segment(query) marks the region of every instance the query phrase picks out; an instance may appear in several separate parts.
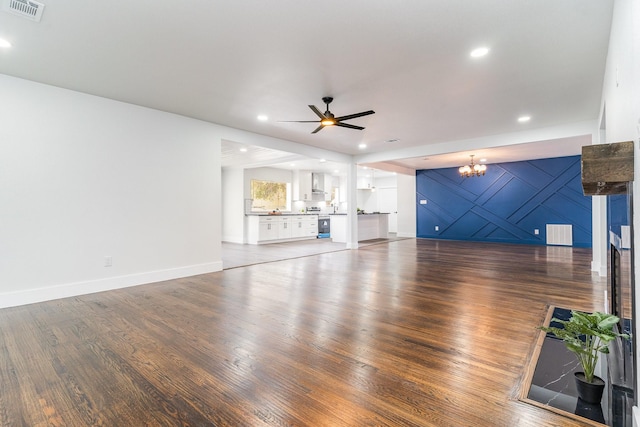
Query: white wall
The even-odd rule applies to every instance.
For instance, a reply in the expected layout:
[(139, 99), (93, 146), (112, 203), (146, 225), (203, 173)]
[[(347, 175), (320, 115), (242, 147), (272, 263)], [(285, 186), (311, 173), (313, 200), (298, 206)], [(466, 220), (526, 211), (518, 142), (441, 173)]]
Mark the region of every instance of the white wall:
[(357, 204), (356, 208), (363, 210), (368, 213), (372, 212), (377, 211), (377, 193), (370, 190), (357, 189)]
[(357, 190), (357, 207), (368, 213), (375, 212), (381, 212), (380, 194), (377, 190), (381, 188), (397, 188), (397, 180), (395, 174), (394, 176), (390, 176), (375, 178), (372, 181), (372, 186), (375, 187), (375, 191), (364, 189)]
[[(603, 111), (605, 111), (606, 133), (607, 143), (634, 140), (635, 148), (635, 170), (634, 193), (639, 194), (640, 161), (638, 144), (640, 116), (640, 6), (637, 1), (629, 0), (616, 0), (614, 4), (614, 12), (603, 89)], [(634, 219), (634, 230), (640, 230), (640, 198), (635, 197), (633, 201)], [(634, 237), (635, 255), (635, 265), (640, 267), (640, 233), (635, 232)], [(640, 269), (636, 267), (635, 272), (635, 284), (640, 283)], [(640, 293), (636, 292), (636, 307), (640, 307)], [(640, 425), (636, 410), (634, 412), (634, 425)], [(640, 391), (640, 383), (635, 388)], [(638, 327), (638, 318), (635, 325)]]
[[(220, 131), (217, 125), (102, 98), (0, 75), (0, 212), (0, 307), (9, 306), (219, 270), (222, 266), (220, 243)], [(105, 268), (105, 256), (111, 256), (113, 265)]]
[(222, 202), (221, 206), (222, 214), (222, 241), (236, 243), (245, 243), (246, 229), (245, 231), (244, 180), (244, 170), (240, 169), (222, 169)]
[(397, 174), (398, 210), (398, 216), (397, 220), (398, 224), (397, 237), (416, 237), (416, 179), (415, 175), (411, 175)]
[(614, 13), (603, 87), (603, 103), (606, 108), (606, 118), (605, 116), (607, 142), (616, 142), (637, 139), (638, 111), (639, 100), (635, 99), (638, 88), (638, 65), (635, 56), (639, 54), (638, 46), (634, 46), (635, 28), (639, 23), (637, 11), (633, 12), (633, 0), (616, 0), (614, 6)]
[(396, 188), (397, 186), (397, 180), (396, 175), (389, 175), (391, 176), (380, 177), (376, 177), (374, 181), (374, 184), (376, 188)]

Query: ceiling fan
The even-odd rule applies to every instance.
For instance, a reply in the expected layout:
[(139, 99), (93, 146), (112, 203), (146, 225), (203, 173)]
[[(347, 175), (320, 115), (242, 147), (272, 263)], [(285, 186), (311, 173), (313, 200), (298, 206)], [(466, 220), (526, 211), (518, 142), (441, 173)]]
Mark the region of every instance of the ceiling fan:
[(308, 121), (286, 121), (284, 122), (305, 123), (321, 123), (312, 133), (313, 134), (317, 133), (326, 126), (336, 126), (363, 131), (364, 127), (343, 123), (343, 121), (369, 115), (375, 113), (373, 110), (337, 117), (329, 111), (329, 104), (333, 101), (333, 97), (323, 97), (322, 99), (326, 106), (326, 110), (323, 114), (315, 105), (309, 105), (309, 108), (318, 116), (320, 120)]

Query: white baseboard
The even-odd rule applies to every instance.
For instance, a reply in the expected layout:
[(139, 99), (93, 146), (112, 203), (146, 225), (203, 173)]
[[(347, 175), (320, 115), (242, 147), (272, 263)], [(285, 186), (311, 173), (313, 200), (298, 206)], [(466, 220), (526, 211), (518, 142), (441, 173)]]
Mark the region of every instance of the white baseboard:
[(593, 261), (591, 263), (591, 271), (596, 272), (602, 277), (607, 277), (608, 272), (607, 269), (607, 265), (604, 265), (604, 266), (597, 262)]
[(222, 242), (234, 243), (243, 244), (245, 243), (243, 235), (223, 235), (221, 241), (222, 239)]
[(633, 417), (633, 427), (640, 427), (640, 409), (636, 406), (635, 405), (632, 409)]
[(398, 237), (411, 238), (415, 238), (417, 234), (413, 233), (399, 232), (395, 235)]
[(4, 293), (0, 293), (0, 308), (5, 308), (46, 301), (117, 289), (174, 279), (214, 272), (222, 271), (222, 260), (209, 263), (128, 275), (88, 281), (71, 283), (46, 287)]

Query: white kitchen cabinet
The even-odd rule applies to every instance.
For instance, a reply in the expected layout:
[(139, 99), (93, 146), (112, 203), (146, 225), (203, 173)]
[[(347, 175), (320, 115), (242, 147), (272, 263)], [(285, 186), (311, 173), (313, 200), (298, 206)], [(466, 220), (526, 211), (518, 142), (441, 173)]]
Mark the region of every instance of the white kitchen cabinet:
[(300, 215), (302, 216), (291, 217), (291, 237), (295, 238), (316, 237), (318, 233), (317, 216), (315, 215)]
[(334, 177), (329, 174), (325, 174), (324, 177), (324, 192), (325, 190), (324, 199), (326, 201), (330, 201), (332, 200), (333, 178)]
[[(273, 217), (250, 217), (258, 219), (254, 222), (257, 227), (257, 233), (252, 233), (255, 237), (256, 243), (259, 241), (278, 240), (278, 228), (280, 224), (279, 218)], [(250, 228), (249, 236), (251, 237), (251, 226)]]
[(314, 215), (309, 218), (306, 218), (303, 228), (306, 229), (306, 236), (309, 237), (313, 238), (317, 237), (318, 233), (318, 216)]
[(312, 172), (310, 171), (299, 170), (294, 176), (294, 189), (293, 193), (294, 200), (301, 201), (312, 201)]
[(291, 237), (293, 238), (297, 238), (302, 237), (305, 235), (304, 230), (302, 226), (303, 222), (302, 218), (304, 218), (304, 216), (301, 216), (297, 217), (292, 217), (291, 220)]
[(288, 215), (282, 216), (278, 215), (268, 216), (251, 215), (246, 217), (248, 222), (248, 234), (247, 243), (252, 244), (271, 243), (283, 241), (308, 239), (309, 238), (316, 238), (318, 233), (318, 224), (317, 215), (298, 215), (292, 216)]
[(279, 240), (284, 239), (288, 239), (292, 237), (292, 233), (290, 217), (280, 217), (278, 223), (278, 232), (277, 239)]
[(357, 178), (357, 189), (361, 189), (370, 190), (372, 186), (372, 180), (371, 176), (361, 175), (360, 174)]
[(291, 217), (292, 236), (290, 237), (294, 238), (307, 237), (306, 222), (309, 219), (303, 215), (301, 216)]

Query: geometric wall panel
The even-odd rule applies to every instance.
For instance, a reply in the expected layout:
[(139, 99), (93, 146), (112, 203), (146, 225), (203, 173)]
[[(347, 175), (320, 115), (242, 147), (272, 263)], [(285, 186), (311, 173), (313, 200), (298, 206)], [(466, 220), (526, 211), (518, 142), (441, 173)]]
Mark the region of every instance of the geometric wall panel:
[(546, 224), (572, 224), (573, 246), (591, 247), (591, 197), (582, 195), (580, 156), (564, 157), (487, 165), (486, 175), (479, 177), (462, 178), (456, 168), (416, 170), (416, 181), (417, 237), (426, 238), (531, 244), (546, 245)]

